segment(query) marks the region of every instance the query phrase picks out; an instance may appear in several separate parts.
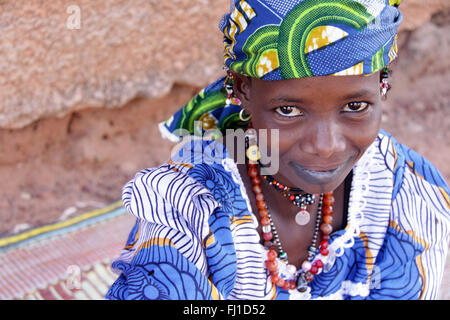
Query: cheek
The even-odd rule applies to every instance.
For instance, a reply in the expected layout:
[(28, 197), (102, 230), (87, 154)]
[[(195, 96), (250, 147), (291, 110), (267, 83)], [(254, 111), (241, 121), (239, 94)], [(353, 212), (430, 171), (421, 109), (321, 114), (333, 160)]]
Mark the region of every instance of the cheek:
[[(267, 141), (267, 146), (270, 148), (272, 144), (280, 144), (281, 135), (281, 131), (271, 118), (269, 112), (260, 110), (252, 113), (251, 124), (252, 122), (253, 128), (257, 131), (258, 137), (258, 142)], [(278, 137), (278, 139), (275, 138)]]
[(366, 120), (356, 124), (346, 127), (346, 134), (347, 140), (361, 152), (361, 154), (371, 145), (376, 138), (379, 132), (381, 125), (381, 108), (377, 107), (379, 108), (374, 108), (374, 112), (372, 113), (371, 117)]
[(258, 110), (253, 107), (252, 109), (252, 117), (251, 121), (258, 134), (258, 142), (267, 141), (268, 150), (275, 148), (282, 154), (292, 147), (292, 144), (298, 141), (299, 134), (298, 133), (301, 128), (300, 126), (292, 126), (280, 125), (279, 121), (276, 120), (272, 110)]
[(372, 140), (374, 140), (376, 136), (377, 136), (381, 126), (382, 109), (379, 105), (378, 107), (374, 107), (374, 111), (371, 118), (369, 119), (367, 124), (366, 125), (367, 129), (362, 131), (363, 135), (367, 137), (367, 139)]
[(293, 146), (298, 140), (299, 135), (295, 132), (299, 130), (293, 130), (281, 129), (276, 126), (273, 121), (258, 121), (261, 119), (255, 119), (255, 121), (252, 121), (254, 127), (257, 131), (258, 137), (258, 141), (260, 148), (264, 143), (264, 149), (268, 150), (269, 154), (272, 154), (272, 151), (280, 156), (288, 152), (293, 149)]

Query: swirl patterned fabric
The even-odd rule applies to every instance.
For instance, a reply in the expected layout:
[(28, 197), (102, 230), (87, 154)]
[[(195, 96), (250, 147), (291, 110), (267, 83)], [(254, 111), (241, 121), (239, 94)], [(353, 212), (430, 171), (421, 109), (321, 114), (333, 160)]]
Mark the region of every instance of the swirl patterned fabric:
[(235, 163), (228, 155), (223, 145), (213, 140), (194, 140), (187, 142), (171, 160), (159, 167), (142, 170), (123, 188), (123, 202), (129, 213), (137, 218), (136, 225), (131, 231), (122, 254), (112, 265), (120, 275), (107, 294), (107, 299), (376, 299), (435, 299), (438, 295), (449, 243), (450, 217), (449, 188), (436, 168), (424, 158), (397, 142), (387, 132), (381, 132), (354, 168), (348, 208), (347, 227), (332, 233), (329, 246), (330, 254), (325, 258), (318, 253), (314, 259), (322, 259), (325, 264), (324, 270), (316, 276), (305, 293), (278, 288), (272, 284), (265, 266), (266, 253), (257, 230), (258, 222), (251, 208), (249, 199)]
[(329, 75), (353, 75), (370, 74), (380, 70), (397, 57), (396, 33), (403, 17), (397, 7), (398, 3), (385, 0), (309, 0), (285, 1), (239, 0), (234, 2), (234, 7), (231, 13), (224, 16), (219, 26), (224, 35), (225, 65), (235, 72), (264, 80), (276, 80)]
[[(398, 53), (397, 40), (397, 30), (404, 17), (397, 8), (401, 0), (297, 0), (293, 1), (273, 0), (231, 0), (231, 12), (223, 16), (219, 26), (224, 35), (224, 65), (237, 73), (269, 81), (319, 76), (367, 75), (379, 71), (395, 59)], [(240, 106), (234, 101), (227, 106), (223, 77), (204, 89), (182, 108), (160, 126), (166, 137), (177, 142), (183, 134), (176, 130), (185, 130), (190, 134), (202, 135), (208, 130), (219, 129), (223, 135), (226, 129), (246, 128), (248, 124), (239, 119)], [(200, 123), (196, 128), (195, 122)]]

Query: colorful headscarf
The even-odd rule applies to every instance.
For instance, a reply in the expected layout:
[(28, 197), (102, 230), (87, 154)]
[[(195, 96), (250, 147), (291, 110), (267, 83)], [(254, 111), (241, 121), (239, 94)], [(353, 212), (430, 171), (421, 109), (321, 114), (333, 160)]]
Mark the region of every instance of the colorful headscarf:
[[(226, 68), (237, 73), (269, 81), (317, 76), (369, 75), (382, 69), (397, 57), (397, 30), (403, 18), (398, 6), (401, 0), (238, 0), (232, 0), (230, 13), (224, 15), (219, 26), (224, 35), (224, 64)], [(178, 142), (180, 134), (173, 134), (178, 129), (183, 129), (191, 134), (203, 135), (206, 130), (218, 129), (224, 134), (226, 129), (246, 128), (247, 124), (239, 119), (240, 106), (236, 103), (226, 105), (226, 94), (224, 88), (225, 76), (204, 89), (168, 120), (160, 124), (162, 136)], [(201, 123), (201, 127), (195, 127), (195, 123)]]

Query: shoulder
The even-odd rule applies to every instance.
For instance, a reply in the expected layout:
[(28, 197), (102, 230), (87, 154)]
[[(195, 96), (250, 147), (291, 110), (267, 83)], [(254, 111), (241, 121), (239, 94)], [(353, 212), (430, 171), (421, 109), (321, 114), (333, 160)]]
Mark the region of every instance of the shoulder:
[[(220, 207), (231, 214), (237, 214), (246, 210), (247, 204), (242, 200), (241, 193), (242, 183), (235, 163), (229, 158), (223, 145), (210, 140), (192, 140), (178, 145), (176, 150), (166, 162), (158, 167), (144, 169), (138, 172), (133, 179), (123, 187), (122, 196), (123, 203), (129, 213), (142, 220), (154, 223), (175, 226), (174, 220), (184, 219), (189, 223), (195, 223), (197, 228), (205, 229), (201, 234), (206, 233), (208, 218), (212, 215), (216, 208)], [(202, 228), (198, 224), (203, 224)]]
[[(380, 289), (373, 294), (393, 295), (398, 296), (403, 293), (407, 296), (415, 296), (428, 299), (436, 296), (444, 269), (448, 247), (448, 241), (450, 233), (450, 210), (448, 185), (436, 167), (424, 157), (405, 145), (400, 143), (382, 129), (377, 139), (375, 155), (380, 166), (379, 172), (383, 166), (386, 173), (386, 182), (390, 184), (391, 198), (386, 204), (389, 208), (384, 220), (385, 230), (381, 250), (382, 254), (377, 258), (380, 275), (385, 268), (396, 269), (397, 277), (381, 279)], [(406, 292), (403, 283), (409, 283), (414, 284), (415, 288), (409, 287)], [(421, 278), (422, 285), (417, 285), (420, 281), (412, 280)], [(379, 214), (372, 220), (379, 221)]]
[(181, 231), (186, 232), (186, 228), (197, 231), (200, 236), (206, 236), (208, 232), (207, 223), (210, 214), (220, 205), (214, 198), (210, 191), (184, 171), (189, 167), (183, 168), (183, 164), (174, 164), (169, 161), (158, 167), (145, 169), (137, 173), (134, 178), (123, 187), (122, 194), (122, 198), (123, 204), (129, 213), (135, 216), (140, 220), (149, 223), (161, 225)]
[(380, 132), (380, 134), (387, 142), (389, 146), (385, 153), (391, 154), (392, 162), (391, 168), (394, 177), (393, 186), (394, 184), (392, 201), (393, 219), (404, 230), (414, 230), (420, 232), (422, 236), (431, 242), (435, 242), (439, 238), (446, 239), (450, 230), (450, 213), (449, 188), (444, 178), (437, 168), (427, 159), (415, 151), (405, 145), (398, 142), (391, 136), (385, 132)]
[[(388, 166), (394, 173), (394, 198), (401, 188), (405, 188), (407, 180), (416, 182), (415, 188), (410, 188), (417, 195), (425, 199), (432, 198), (441, 210), (449, 212), (450, 208), (449, 196), (450, 190), (448, 185), (439, 170), (426, 158), (407, 146), (398, 142), (389, 134), (381, 129), (379, 136), (381, 142), (380, 149), (390, 163)], [(433, 189), (437, 193), (436, 197), (430, 195), (427, 190)]]

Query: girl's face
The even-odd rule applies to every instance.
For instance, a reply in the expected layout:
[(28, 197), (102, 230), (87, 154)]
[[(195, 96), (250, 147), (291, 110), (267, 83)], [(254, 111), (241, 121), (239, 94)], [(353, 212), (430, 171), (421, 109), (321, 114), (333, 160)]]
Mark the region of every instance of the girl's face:
[[(369, 76), (336, 76), (316, 77), (276, 81), (268, 81), (236, 75), (235, 91), (247, 113), (252, 115), (253, 128), (257, 129), (268, 129), (268, 137), (271, 129), (279, 129), (279, 173), (274, 175), (281, 182), (292, 187), (300, 188), (309, 193), (319, 193), (333, 191), (342, 183), (355, 164), (374, 140), (380, 128), (382, 103), (379, 88), (379, 72)], [(272, 139), (268, 138), (268, 151)]]

